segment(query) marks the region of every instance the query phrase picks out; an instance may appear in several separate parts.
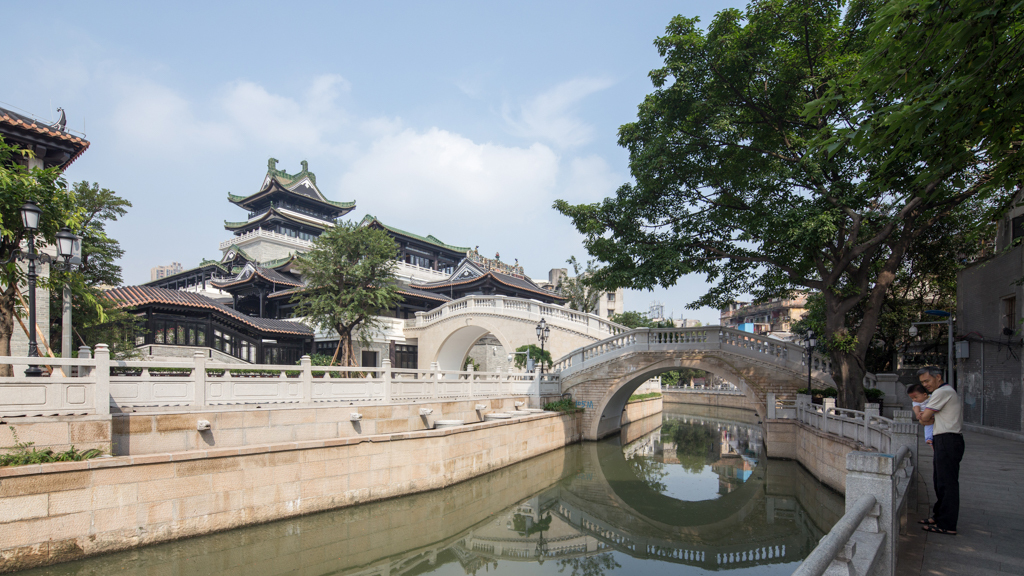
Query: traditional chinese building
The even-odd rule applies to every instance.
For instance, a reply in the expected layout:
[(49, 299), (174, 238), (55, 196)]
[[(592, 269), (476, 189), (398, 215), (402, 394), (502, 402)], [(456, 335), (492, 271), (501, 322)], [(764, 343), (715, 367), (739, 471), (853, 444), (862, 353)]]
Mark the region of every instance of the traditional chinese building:
[[(248, 219), (224, 224), (233, 237), (220, 244), (221, 255), (218, 260), (205, 260), (195, 267), (152, 281), (131, 291), (110, 291), (112, 297), (145, 314), (148, 330), (138, 344), (148, 351), (182, 355), (181, 346), (209, 346), (246, 362), (273, 363), (309, 352), (332, 354), (337, 344), (337, 335), (302, 331), (280, 332), (271, 339), (262, 320), (296, 325), (294, 296), (306, 285), (294, 267), (300, 255), (312, 248), (318, 236), (355, 208), (355, 202), (339, 202), (327, 199), (317, 187), (316, 178), (304, 160), (299, 173), (293, 175), (277, 168), (277, 160), (271, 159), (259, 191), (248, 196), (227, 195), (230, 202), (248, 211)], [(421, 236), (390, 225), (369, 214), (358, 224), (386, 231), (397, 244), (396, 277), (402, 302), (394, 309), (379, 312), (388, 328), (373, 337), (374, 344), (362, 347), (363, 365), (376, 365), (387, 355), (396, 367), (416, 367), (416, 343), (404, 341), (400, 322), (466, 295), (504, 295), (561, 304), (565, 299), (529, 280), (520, 264), (482, 257), (477, 250), (448, 244), (432, 235)], [(202, 338), (180, 337), (176, 327), (168, 338), (171, 322), (205, 334)], [(173, 292), (192, 292), (200, 299), (174, 299), (167, 295)], [(231, 339), (215, 337), (216, 329), (226, 334), (224, 325), (233, 319)], [(213, 318), (211, 310), (218, 310), (220, 321)], [(239, 323), (239, 317), (253, 320)]]

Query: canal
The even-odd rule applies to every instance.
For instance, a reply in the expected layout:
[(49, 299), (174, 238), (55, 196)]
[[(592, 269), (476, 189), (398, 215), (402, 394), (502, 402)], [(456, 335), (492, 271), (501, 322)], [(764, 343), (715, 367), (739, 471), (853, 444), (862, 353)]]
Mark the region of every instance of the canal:
[(844, 501), (794, 462), (766, 459), (756, 414), (737, 410), (666, 404), (664, 413), (630, 425), (615, 437), (565, 448), (441, 490), (200, 537), (24, 572), (28, 575), (275, 575), (293, 574), (359, 576), (452, 575), (479, 574), (597, 576), (608, 574), (790, 574), (842, 514)]

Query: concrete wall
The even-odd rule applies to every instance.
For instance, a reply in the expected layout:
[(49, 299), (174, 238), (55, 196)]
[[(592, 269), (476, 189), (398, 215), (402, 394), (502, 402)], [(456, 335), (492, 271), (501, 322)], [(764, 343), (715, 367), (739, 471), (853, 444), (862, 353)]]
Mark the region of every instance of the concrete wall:
[(771, 458), (781, 458), (797, 460), (819, 480), (833, 489), (842, 493), (846, 492), (846, 455), (853, 451), (870, 451), (870, 449), (851, 440), (828, 434), (794, 420), (767, 420), (765, 428), (766, 434), (765, 438), (767, 454)]
[(713, 406), (733, 408), (756, 411), (757, 407), (746, 394), (725, 394), (710, 392), (687, 392), (675, 390), (663, 390), (664, 402), (670, 404), (684, 404), (706, 406)]
[[(498, 399), (372, 406), (288, 407), (273, 405), (265, 409), (257, 409), (251, 406), (206, 410), (152, 413), (140, 412), (113, 415), (113, 455), (135, 455), (215, 448), (233, 448), (274, 443), (364, 437), (373, 435), (420, 431), (433, 428), (434, 422), (440, 419), (458, 419), (470, 423), (481, 422), (485, 413), (516, 411), (515, 401), (526, 402), (527, 397)], [(210, 421), (211, 430), (199, 432), (196, 428), (199, 420)], [(362, 414), (363, 418), (359, 423), (350, 421), (353, 412)], [(428, 416), (418, 415), (423, 407), (434, 411)], [(477, 404), (487, 405), (487, 409), (480, 411), (474, 409)]]
[[(964, 422), (998, 430), (1013, 432), (1024, 432), (1024, 355), (1020, 355), (1021, 327), (1016, 323), (1012, 337), (1003, 333), (1002, 316), (1007, 299), (1015, 298), (1017, 321), (1024, 315), (1024, 286), (1015, 284), (1024, 274), (1024, 245), (1019, 245), (1006, 252), (965, 269), (958, 274), (957, 291), (957, 334), (965, 336), (969, 343), (969, 357), (958, 360), (958, 391), (962, 397)], [(1015, 352), (1011, 354), (1008, 345), (1010, 341)]]
[(639, 421), (651, 416), (661, 414), (663, 407), (663, 399), (660, 397), (630, 402), (626, 405), (623, 411), (621, 421), (621, 425), (625, 425), (634, 422)]
[(0, 469), (0, 518), (4, 520), (0, 552), (0, 571), (11, 571), (217, 531), (423, 491), (441, 488), (576, 442), (582, 437), (579, 416), (547, 413), (506, 421), (481, 423), (453, 429), (236, 448), (112, 458)]

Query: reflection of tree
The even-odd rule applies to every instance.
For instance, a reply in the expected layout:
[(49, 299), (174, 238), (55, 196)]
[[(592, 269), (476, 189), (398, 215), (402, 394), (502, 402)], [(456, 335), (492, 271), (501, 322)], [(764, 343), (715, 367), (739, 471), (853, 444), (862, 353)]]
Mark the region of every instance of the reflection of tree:
[(572, 569), (570, 576), (603, 576), (606, 570), (611, 570), (622, 567), (614, 559), (613, 555), (609, 552), (604, 553), (582, 558), (564, 558), (558, 560), (559, 569), (559, 573), (563, 573), (567, 567)]
[(669, 420), (663, 424), (662, 431), (663, 442), (673, 442), (676, 446), (676, 456), (683, 468), (690, 473), (698, 473), (703, 471), (705, 465), (711, 463), (708, 457), (714, 447), (714, 440), (718, 432), (713, 426), (688, 423), (677, 420)]
[(524, 536), (529, 536), (536, 533), (549, 530), (552, 521), (552, 517), (550, 513), (545, 517), (527, 528), (526, 516), (517, 513), (512, 518), (514, 531)]
[(636, 475), (636, 477), (651, 489), (660, 493), (665, 491), (668, 487), (661, 480), (668, 475), (664, 464), (651, 458), (639, 456), (635, 456), (627, 461)]

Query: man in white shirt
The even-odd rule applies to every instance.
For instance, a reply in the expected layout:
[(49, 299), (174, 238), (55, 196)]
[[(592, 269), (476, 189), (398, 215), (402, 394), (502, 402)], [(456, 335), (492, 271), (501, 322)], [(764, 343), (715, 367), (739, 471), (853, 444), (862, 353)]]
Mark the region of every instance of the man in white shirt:
[(920, 382), (931, 394), (930, 399), (918, 419), (923, 425), (934, 424), (933, 446), (934, 450), (933, 469), (933, 482), (936, 494), (936, 500), (931, 518), (922, 522), (926, 524), (923, 529), (931, 533), (955, 535), (959, 509), (959, 469), (965, 447), (962, 432), (962, 406), (959, 397), (950, 385), (943, 382), (942, 371), (936, 367), (927, 367), (917, 371)]

